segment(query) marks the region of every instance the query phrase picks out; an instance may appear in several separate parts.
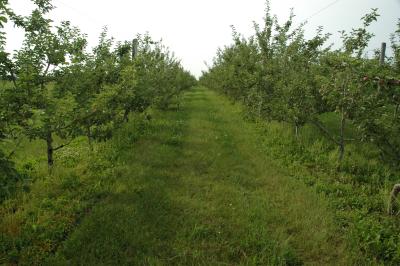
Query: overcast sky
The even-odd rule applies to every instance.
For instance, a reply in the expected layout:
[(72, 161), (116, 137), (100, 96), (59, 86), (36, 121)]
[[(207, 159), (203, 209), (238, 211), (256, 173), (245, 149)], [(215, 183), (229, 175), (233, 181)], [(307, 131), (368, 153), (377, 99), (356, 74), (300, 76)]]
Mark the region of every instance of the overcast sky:
[[(231, 32), (230, 25), (234, 25), (238, 31), (246, 36), (253, 34), (252, 21), (262, 22), (265, 8), (265, 0), (146, 0), (106, 0), (53, 0), (54, 5), (58, 8), (51, 13), (51, 18), (57, 23), (63, 20), (70, 21), (88, 35), (89, 46), (94, 46), (97, 42), (99, 34), (104, 24), (109, 27), (110, 34), (118, 40), (130, 40), (138, 33), (144, 33), (148, 31), (155, 39), (162, 39), (182, 62), (185, 67), (198, 77), (206, 67), (205, 62), (211, 63), (217, 48), (231, 43)], [(311, 37), (318, 25), (324, 26), (326, 32), (337, 33), (340, 29), (349, 30), (360, 25), (360, 18), (372, 8), (379, 8), (380, 17), (378, 22), (370, 28), (376, 35), (369, 49), (378, 48), (383, 41), (389, 42), (390, 33), (394, 32), (396, 23), (400, 17), (400, 0), (272, 0), (272, 12), (282, 20), (288, 17), (290, 7), (294, 8), (297, 23), (309, 18), (309, 22), (306, 28), (306, 35)], [(22, 41), (22, 33), (8, 25), (6, 29), (8, 36), (7, 50), (17, 49)], [(29, 0), (10, 0), (11, 7), (19, 14), (29, 14), (33, 6)], [(337, 36), (333, 36), (330, 42), (338, 42)]]

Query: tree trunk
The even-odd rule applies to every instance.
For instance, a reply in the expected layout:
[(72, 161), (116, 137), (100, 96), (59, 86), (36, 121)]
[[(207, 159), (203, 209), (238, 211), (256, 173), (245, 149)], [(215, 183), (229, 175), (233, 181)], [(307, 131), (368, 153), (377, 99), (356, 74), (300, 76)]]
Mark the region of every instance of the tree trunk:
[(91, 126), (87, 127), (87, 132), (88, 142), (90, 150), (91, 151), (93, 151), (92, 136), (91, 131), (91, 127), (89, 127)]
[(48, 165), (49, 169), (51, 169), (54, 163), (53, 156), (54, 149), (53, 146), (53, 141), (52, 132), (48, 130), (46, 138), (47, 146), (47, 151)]
[[(340, 166), (341, 168), (341, 164), (344, 157), (345, 147), (345, 140), (344, 140), (346, 120), (345, 105), (344, 107), (345, 103), (343, 102), (341, 104), (341, 120), (340, 133), (339, 148), (340, 152), (339, 159)], [(348, 79), (350, 77), (346, 76), (345, 80), (343, 80), (342, 89), (342, 99), (343, 101), (345, 100), (347, 95), (346, 90)]]
[(299, 135), (299, 126), (297, 122), (296, 121), (294, 126), (295, 132), (295, 136), (298, 141)]
[(126, 109), (124, 113), (124, 120), (125, 122), (129, 122), (129, 109)]
[(340, 139), (339, 149), (340, 151), (339, 160), (341, 163), (344, 157), (345, 147), (345, 145), (344, 135), (346, 120), (345, 115), (343, 109), (342, 112), (341, 122), (340, 135)]

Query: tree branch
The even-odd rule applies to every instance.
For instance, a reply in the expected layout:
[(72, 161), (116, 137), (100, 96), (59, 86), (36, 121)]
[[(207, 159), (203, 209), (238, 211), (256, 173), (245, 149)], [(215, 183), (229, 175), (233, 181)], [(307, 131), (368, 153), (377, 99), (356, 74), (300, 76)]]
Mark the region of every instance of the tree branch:
[(49, 59), (47, 65), (47, 66), (43, 74), (43, 78), (45, 78), (46, 77), (49, 70), (51, 64)]
[(57, 128), (57, 130), (61, 130), (66, 129), (72, 126), (76, 123), (83, 120), (87, 119), (93, 116), (94, 114), (95, 116), (95, 112), (93, 112), (85, 116), (74, 119), (72, 122), (67, 125), (66, 125), (63, 127)]
[(17, 88), (16, 78), (13, 70), (11, 64), (7, 64), (9, 63), (6, 64), (11, 76), (12, 81), (15, 88), (16, 90)]
[(320, 121), (316, 119), (312, 120), (311, 119), (311, 123), (317, 127), (322, 133), (337, 145), (340, 145), (341, 143), (335, 139), (332, 135), (328, 130), (326, 127), (324, 127)]
[(41, 89), (44, 90), (45, 84), (45, 79), (49, 70), (51, 63), (50, 65), (50, 61), (48, 58), (47, 66), (42, 76), (41, 85)]
[(70, 141), (55, 148), (53, 148), (53, 151), (56, 151), (65, 147), (66, 146), (70, 145), (72, 141), (72, 138)]
[(22, 138), (19, 138), (18, 142), (17, 142), (16, 146), (10, 153), (7, 157), (7, 160), (11, 159), (11, 158), (15, 153), (22, 142)]

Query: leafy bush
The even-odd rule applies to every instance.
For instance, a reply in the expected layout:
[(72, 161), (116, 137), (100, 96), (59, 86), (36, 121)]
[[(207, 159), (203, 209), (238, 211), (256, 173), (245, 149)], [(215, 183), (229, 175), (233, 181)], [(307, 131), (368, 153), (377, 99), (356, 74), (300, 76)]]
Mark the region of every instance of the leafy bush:
[(5, 199), (11, 195), (16, 191), (18, 182), (22, 179), (21, 175), (15, 170), (14, 165), (14, 164), (5, 157), (4, 153), (0, 151), (0, 203)]

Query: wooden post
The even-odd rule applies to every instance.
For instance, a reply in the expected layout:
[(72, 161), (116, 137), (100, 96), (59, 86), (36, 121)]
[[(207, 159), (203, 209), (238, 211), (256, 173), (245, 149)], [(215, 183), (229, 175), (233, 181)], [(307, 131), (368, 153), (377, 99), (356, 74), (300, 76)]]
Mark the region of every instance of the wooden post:
[(380, 65), (383, 66), (385, 62), (386, 45), (386, 44), (384, 41), (381, 46), (380, 61)]
[(137, 53), (138, 45), (138, 41), (137, 39), (133, 39), (132, 44), (132, 60), (136, 57)]
[(391, 192), (388, 207), (388, 214), (390, 215), (394, 215), (399, 211), (399, 207), (397, 203), (397, 197), (400, 192), (400, 184), (395, 184)]

